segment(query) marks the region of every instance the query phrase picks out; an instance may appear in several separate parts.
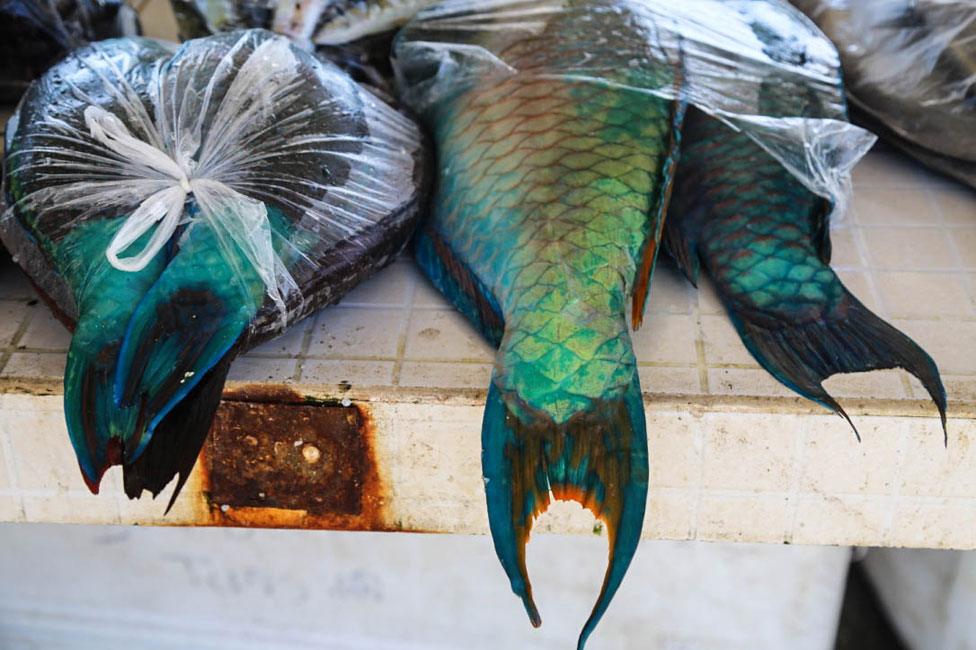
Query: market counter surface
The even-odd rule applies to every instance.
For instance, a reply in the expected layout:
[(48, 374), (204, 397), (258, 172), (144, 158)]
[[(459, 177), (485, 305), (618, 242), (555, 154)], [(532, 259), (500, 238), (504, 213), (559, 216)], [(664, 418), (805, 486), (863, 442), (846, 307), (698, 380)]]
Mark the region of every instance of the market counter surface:
[[(634, 335), (647, 414), (650, 456), (650, 492), (644, 535), (650, 538), (976, 549), (976, 193), (932, 175), (894, 153), (884, 150), (870, 154), (856, 169), (853, 208), (833, 232), (834, 266), (857, 297), (926, 347), (939, 364), (949, 395), (948, 445), (944, 445), (937, 414), (918, 382), (900, 370), (834, 377), (826, 385), (853, 418), (861, 443), (844, 420), (790, 394), (753, 361), (708, 286), (696, 290), (668, 263), (656, 273), (645, 325)], [(482, 408), (491, 368), (492, 350), (420, 275), (407, 256), (342, 300), (236, 361), (211, 435), (184, 491), (165, 515), (171, 485), (158, 499), (128, 500), (117, 467), (106, 476), (99, 496), (87, 493), (63, 425), (61, 381), (69, 338), (9, 260), (0, 264), (0, 521), (128, 524), (253, 526), (487, 534), (487, 522), (480, 465)], [(537, 530), (604, 535), (589, 513), (574, 503), (558, 503), (538, 523)]]

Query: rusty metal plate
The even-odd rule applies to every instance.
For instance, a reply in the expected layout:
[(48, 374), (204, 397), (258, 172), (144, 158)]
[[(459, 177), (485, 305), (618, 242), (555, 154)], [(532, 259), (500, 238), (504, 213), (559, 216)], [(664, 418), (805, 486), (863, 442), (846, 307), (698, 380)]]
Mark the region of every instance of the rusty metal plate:
[(361, 407), (297, 403), (287, 395), (277, 402), (272, 395), (241, 401), (225, 400), (219, 408), (201, 460), (213, 523), (220, 525), (325, 528), (368, 530), (389, 529), (383, 511), (386, 500), (379, 478), (373, 446), (373, 434), (367, 414)]

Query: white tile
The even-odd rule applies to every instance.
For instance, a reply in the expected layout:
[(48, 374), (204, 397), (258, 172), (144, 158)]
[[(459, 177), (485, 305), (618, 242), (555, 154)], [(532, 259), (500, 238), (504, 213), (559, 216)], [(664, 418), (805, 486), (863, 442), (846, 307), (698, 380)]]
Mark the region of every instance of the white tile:
[(295, 374), (296, 367), (299, 362), (294, 359), (280, 359), (258, 358), (243, 355), (234, 361), (228, 376), (228, 380), (233, 381), (264, 382), (286, 382), (291, 381)]
[(826, 494), (888, 495), (894, 493), (900, 456), (899, 445), (907, 426), (903, 420), (895, 418), (854, 418), (862, 440), (858, 442), (849, 424), (840, 417), (826, 415), (803, 418), (805, 427), (799, 487), (799, 491)]
[(946, 231), (941, 228), (903, 228), (888, 227), (863, 229), (862, 234), (867, 248), (870, 265), (875, 268), (912, 270), (958, 268)]
[(40, 378), (63, 378), (66, 361), (66, 354), (56, 352), (50, 353), (14, 352), (1, 372), (0, 376), (13, 377)]
[(962, 497), (970, 499), (976, 494), (976, 420), (954, 420), (950, 422), (948, 445), (944, 444), (943, 432), (937, 419), (932, 418), (913, 421), (910, 425), (905, 452), (905, 463), (902, 475), (902, 493), (921, 496)]
[(948, 184), (940, 187), (933, 187), (930, 191), (942, 214), (944, 223), (951, 226), (965, 226), (976, 227), (976, 191), (956, 184)]
[(940, 213), (926, 190), (914, 189), (875, 188), (860, 188), (853, 194), (853, 210), (859, 224), (867, 226), (941, 225)]
[(864, 266), (864, 260), (856, 241), (856, 232), (854, 228), (848, 227), (832, 229), (830, 233), (831, 245), (831, 265), (835, 267), (860, 267)]
[(890, 369), (876, 371), (857, 373), (836, 374), (823, 381), (823, 386), (830, 395), (842, 401), (842, 398), (899, 399), (907, 397), (902, 379), (902, 369)]
[(295, 356), (301, 353), (306, 334), (313, 325), (314, 317), (290, 327), (281, 335), (258, 346), (249, 351), (250, 355), (270, 357), (286, 357)]
[(876, 271), (875, 276), (879, 292), (886, 308), (886, 314), (894, 318), (970, 317), (976, 314), (976, 309), (967, 289), (965, 275), (961, 273), (917, 272), (896, 271)]
[(654, 273), (647, 309), (648, 313), (664, 313), (685, 314), (690, 313), (690, 306), (692, 298), (693, 287), (679, 270), (671, 264), (659, 264)]
[(405, 352), (405, 358), (411, 360), (456, 360), (490, 362), (494, 357), (494, 350), (459, 312), (451, 311), (432, 311), (414, 310), (408, 329)]
[(424, 309), (453, 309), (452, 305), (448, 301), (433, 285), (426, 277), (421, 274), (417, 279), (413, 303), (414, 307)]
[(971, 499), (964, 501), (951, 501), (933, 502), (928, 499), (909, 499), (903, 498), (895, 511), (890, 536), (900, 546), (931, 548), (973, 548), (972, 525), (965, 525), (976, 520), (976, 506)]
[(301, 380), (303, 384), (325, 384), (329, 385), (348, 384), (355, 386), (388, 386), (392, 384), (393, 367), (394, 363), (390, 361), (359, 361), (345, 360), (341, 361), (325, 360), (309, 360), (302, 361), (302, 369)]
[(331, 358), (352, 357), (357, 358), (390, 359), (396, 358), (399, 339), (404, 317), (403, 311), (395, 309), (379, 309), (349, 308), (336, 306), (325, 310), (317, 317), (308, 352), (309, 356), (319, 356)]
[(776, 496), (729, 496), (707, 495), (702, 498), (698, 513), (697, 536), (699, 540), (769, 542), (782, 542), (786, 534), (788, 501), (786, 497)]
[(706, 418), (702, 426), (707, 428), (707, 439), (704, 457), (703, 487), (727, 490), (748, 490), (774, 492), (784, 492), (789, 489), (794, 459), (795, 438), (799, 423), (795, 417), (771, 418), (765, 415), (739, 414), (733, 418)]
[(702, 315), (701, 317), (701, 324), (704, 340), (705, 359), (708, 366), (731, 364), (750, 366), (759, 365), (745, 347), (730, 320), (726, 315)]
[(697, 336), (697, 328), (694, 318), (690, 315), (663, 313), (653, 313), (647, 315), (641, 328), (632, 333), (632, 343), (639, 363), (662, 363), (695, 364), (697, 360), (696, 340)]
[(18, 347), (49, 351), (66, 351), (70, 345), (71, 335), (63, 325), (55, 319), (51, 312), (45, 307), (39, 305), (33, 308), (33, 316), (29, 325), (18, 343)]
[(949, 234), (958, 253), (960, 259), (964, 267), (971, 269), (976, 269), (976, 228), (955, 228), (949, 230)]
[(652, 408), (647, 411), (647, 427), (649, 458), (649, 486), (657, 488), (670, 488), (695, 489), (700, 485), (702, 472), (702, 460), (704, 452), (704, 429), (709, 425), (701, 418), (685, 413), (659, 413)]
[(642, 390), (647, 393), (658, 394), (698, 394), (702, 392), (699, 369), (695, 367), (688, 368), (661, 366), (638, 366), (638, 372)]
[(791, 542), (797, 544), (821, 544), (830, 543), (859, 545), (884, 538), (888, 523), (891, 506), (883, 500), (846, 495), (825, 497), (819, 496), (801, 498), (798, 504)]
[(0, 346), (9, 345), (22, 324), (28, 309), (23, 303), (0, 301)]
[(644, 524), (644, 530), (646, 534), (657, 539), (685, 540), (693, 538), (695, 517), (697, 506), (697, 493), (688, 491), (660, 490), (650, 489)]
[(795, 393), (772, 377), (765, 369), (713, 368), (708, 370), (708, 379), (709, 391), (716, 395), (739, 395), (781, 397), (795, 397)]
[(398, 261), (367, 280), (351, 291), (339, 303), (344, 306), (405, 306), (418, 279), (418, 272), (412, 261)]
[(399, 382), (400, 386), (443, 388), (470, 388), (487, 389), (490, 379), (492, 368), (492, 364), (461, 363), (407, 362), (402, 363)]

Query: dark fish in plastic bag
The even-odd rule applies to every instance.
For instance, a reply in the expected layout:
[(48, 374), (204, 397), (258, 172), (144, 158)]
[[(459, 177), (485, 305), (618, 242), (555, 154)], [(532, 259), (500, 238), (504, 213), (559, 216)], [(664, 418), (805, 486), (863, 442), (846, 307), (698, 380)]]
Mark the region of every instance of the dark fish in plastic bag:
[(891, 142), (929, 166), (976, 188), (976, 2), (964, 0), (791, 0), (794, 4), (810, 16), (837, 46), (841, 56), (849, 98), (856, 109), (855, 116)]
[(122, 0), (0, 0), (0, 102), (16, 102), (30, 83), (73, 49), (92, 41), (122, 36), (134, 36), (140, 32), (136, 13)]
[(432, 4), (435, 0), (170, 0), (176, 16), (181, 38), (187, 39), (239, 28), (264, 28), (286, 35), (298, 45), (317, 52), (346, 70), (356, 79), (382, 91), (385, 97), (392, 97), (389, 57), (393, 33), (421, 9)]
[(65, 409), (69, 432), (86, 481), (94, 492), (109, 465), (123, 464), (126, 493), (135, 498), (146, 488), (156, 495), (177, 473), (184, 482), (207, 433), (232, 359), (241, 351), (271, 337), (323, 305), (337, 301), (346, 291), (393, 259), (409, 237), (426, 187), (426, 163), (420, 134), (412, 122), (365, 91), (340, 70), (265, 30), (250, 30), (190, 41), (175, 51), (146, 38), (104, 41), (75, 52), (31, 87), (7, 128), (5, 161), (7, 213), (0, 222), (4, 242), (73, 333), (65, 377)]

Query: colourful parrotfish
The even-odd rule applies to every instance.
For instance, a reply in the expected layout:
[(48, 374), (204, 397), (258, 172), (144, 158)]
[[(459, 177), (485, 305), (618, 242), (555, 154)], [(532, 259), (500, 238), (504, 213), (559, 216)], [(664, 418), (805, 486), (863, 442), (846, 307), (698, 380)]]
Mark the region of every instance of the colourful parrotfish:
[[(634, 27), (627, 12), (593, 12), (588, 34), (616, 34), (614, 39), (587, 40), (584, 52), (613, 71), (604, 85), (548, 73), (582, 56), (579, 27), (568, 15), (554, 14), (532, 38), (513, 38), (499, 26), (504, 61), (519, 70), (512, 75), (493, 69), (454, 87), (423, 114), (434, 136), (440, 167), (432, 212), (416, 241), (416, 260), (434, 283), (498, 349), (483, 420), (483, 466), (491, 530), (497, 554), (534, 626), (541, 623), (526, 571), (525, 548), (534, 519), (547, 508), (551, 498), (576, 500), (606, 523), (610, 545), (609, 565), (599, 597), (578, 641), (582, 649), (619, 586), (638, 544), (647, 497), (648, 465), (644, 409), (626, 315), (630, 306), (635, 324), (640, 322), (663, 227), (663, 216), (675, 164), (683, 105), (633, 88), (677, 88), (680, 76), (664, 55), (637, 67), (629, 50), (646, 51), (648, 34)], [(404, 42), (429, 38), (425, 26), (407, 27), (398, 38)], [(432, 72), (403, 61), (406, 76)]]
[[(870, 311), (843, 284), (829, 265), (831, 254), (828, 220), (832, 207), (829, 201), (813, 193), (747, 135), (694, 108), (689, 109), (683, 130), (682, 153), (665, 233), (666, 248), (693, 285), (703, 269), (711, 280), (746, 348), (767, 371), (789, 388), (851, 420), (840, 405), (826, 391), (821, 383), (834, 374), (900, 367), (917, 376), (935, 403), (946, 428), (946, 394), (935, 362), (914, 341)], [(786, 114), (816, 116), (816, 102), (796, 106), (805, 93), (780, 86), (774, 94), (781, 99), (762, 99), (764, 115)]]
[[(782, 123), (749, 122), (773, 144), (805, 156), (804, 116), (819, 117), (800, 106), (778, 106), (760, 95), (783, 78), (800, 77), (797, 96), (828, 94), (832, 110), (825, 121), (845, 132), (837, 66), (822, 65), (834, 51), (810, 24), (780, 3), (729, 3), (730, 24), (700, 19), (699, 13), (724, 7), (722, 2), (702, 3), (679, 13), (671, 4), (654, 0), (502, 1), (483, 6), (464, 0), (449, 0), (424, 12), (400, 32), (393, 49), (402, 99), (421, 116), (433, 134), (440, 166), (432, 211), (416, 238), (416, 260), (433, 282), (498, 349), (483, 419), (482, 458), (490, 527), (499, 558), (534, 625), (540, 622), (525, 567), (525, 546), (534, 519), (554, 498), (577, 500), (607, 524), (611, 557), (601, 593), (577, 643), (581, 649), (608, 606), (635, 551), (643, 520), (648, 474), (644, 413), (626, 316), (638, 327), (664, 228), (673, 254), (691, 276), (702, 257), (750, 350), (780, 379), (805, 396), (840, 410), (819, 385), (831, 373), (904, 366), (921, 378), (943, 412), (946, 400), (934, 364), (914, 343), (872, 315), (845, 290), (828, 266), (827, 204), (748, 137), (695, 109), (695, 129), (684, 129), (685, 100), (734, 119), (756, 118), (756, 113), (790, 118)], [(672, 189), (682, 197), (680, 206), (669, 206)], [(796, 72), (815, 59), (807, 76)]]
[(155, 495), (178, 473), (174, 499), (191, 469), (210, 426), (232, 358), (242, 351), (275, 335), (324, 304), (334, 302), (357, 283), (393, 259), (409, 237), (424, 193), (425, 163), (420, 135), (414, 124), (356, 85), (348, 76), (268, 31), (250, 30), (190, 41), (174, 52), (145, 38), (106, 41), (76, 52), (32, 86), (7, 129), (5, 164), (8, 213), (0, 229), (6, 244), (73, 331), (65, 375), (65, 411), (69, 432), (86, 482), (94, 492), (108, 466), (123, 464), (126, 493), (135, 498), (146, 488)]

